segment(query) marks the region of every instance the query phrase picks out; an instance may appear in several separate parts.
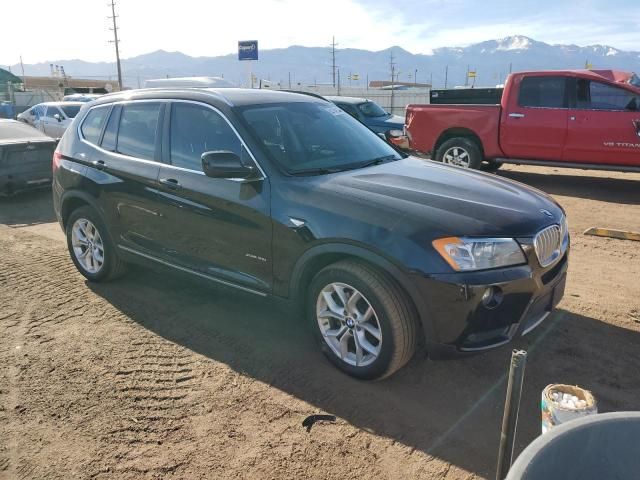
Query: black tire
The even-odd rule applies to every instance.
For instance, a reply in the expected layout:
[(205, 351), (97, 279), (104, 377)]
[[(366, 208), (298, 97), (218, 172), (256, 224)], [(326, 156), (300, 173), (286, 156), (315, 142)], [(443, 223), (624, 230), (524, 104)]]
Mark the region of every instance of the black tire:
[(495, 172), (501, 168), (503, 164), (501, 162), (491, 161), (493, 160), (489, 160), (481, 163), (481, 170), (487, 172), (491, 173)]
[[(67, 220), (66, 227), (67, 246), (72, 260), (79, 272), (89, 280), (93, 282), (100, 282), (114, 279), (122, 275), (126, 269), (126, 265), (120, 258), (117, 253), (106, 226), (95, 209), (89, 206), (82, 206), (73, 211)], [(94, 226), (102, 240), (103, 254), (103, 262), (101, 267), (95, 272), (89, 271), (78, 259), (74, 250), (73, 243), (73, 228), (76, 222), (81, 219), (88, 220)]]
[(479, 169), (482, 163), (483, 155), (480, 146), (473, 139), (465, 137), (455, 137), (444, 142), (437, 150), (435, 160), (447, 164), (455, 165), (444, 158), (447, 153), (457, 148), (460, 151), (464, 151), (468, 159), (468, 166), (456, 165), (462, 168)]
[[(415, 353), (419, 332), (418, 320), (414, 309), (405, 292), (386, 274), (363, 263), (350, 260), (345, 260), (330, 265), (321, 270), (313, 279), (309, 287), (306, 305), (308, 318), (321, 349), (330, 361), (341, 370), (354, 377), (370, 380), (388, 377), (407, 363)], [(322, 333), (316, 312), (319, 297), (324, 288), (334, 283), (341, 283), (352, 287), (363, 295), (375, 312), (375, 318), (381, 331), (380, 352), (372, 363), (364, 366), (357, 366), (346, 362), (332, 350)], [(353, 336), (356, 328), (360, 332), (362, 327), (357, 326), (353, 328)], [(362, 331), (360, 335), (367, 335)]]

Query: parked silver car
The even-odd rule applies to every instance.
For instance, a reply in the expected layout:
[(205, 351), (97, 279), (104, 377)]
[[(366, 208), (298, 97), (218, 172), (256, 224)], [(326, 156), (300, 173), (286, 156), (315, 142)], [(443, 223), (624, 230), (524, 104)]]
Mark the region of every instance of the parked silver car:
[(34, 106), (18, 115), (17, 119), (33, 126), (50, 137), (57, 138), (61, 137), (74, 118), (78, 113), (84, 104), (83, 102), (45, 102)]

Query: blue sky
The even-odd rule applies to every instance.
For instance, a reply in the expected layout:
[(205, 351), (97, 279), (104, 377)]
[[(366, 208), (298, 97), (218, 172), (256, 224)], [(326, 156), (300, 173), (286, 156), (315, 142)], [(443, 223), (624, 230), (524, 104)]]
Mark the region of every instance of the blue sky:
[[(582, 0), (578, 2), (562, 0), (535, 0), (531, 1), (515, 0), (490, 0), (481, 2), (469, 0), (396, 0), (392, 2), (381, 0), (359, 0), (360, 4), (381, 21), (390, 16), (399, 17), (401, 23), (412, 29), (416, 29), (414, 35), (419, 51), (430, 45), (434, 48), (441, 46), (456, 46), (518, 34), (524, 35), (549, 43), (571, 43), (580, 45), (605, 44), (624, 50), (640, 50), (640, 2), (632, 0)], [(390, 11), (390, 3), (395, 7)]]
[[(520, 34), (545, 42), (585, 45), (606, 44), (624, 50), (640, 50), (640, 0), (583, 0), (579, 2), (558, 1), (487, 0), (483, 1), (457, 0), (246, 0), (235, 2), (216, 0), (117, 0), (120, 18), (121, 54), (126, 58), (156, 50), (180, 51), (193, 56), (211, 56), (236, 52), (238, 39), (259, 39), (261, 49), (285, 47), (291, 45), (328, 46), (334, 34), (341, 48), (360, 48), (379, 51), (395, 44), (415, 53), (429, 53), (432, 49), (444, 46), (463, 46), (482, 41)], [(106, 0), (22, 0), (2, 3), (2, 18), (29, 18), (28, 22), (3, 22), (2, 34), (3, 46), (0, 50), (0, 65), (16, 64), (21, 54), (26, 63), (77, 58), (93, 61), (111, 61), (113, 57)], [(59, 35), (54, 34), (52, 27), (59, 28)], [(7, 42), (11, 38), (20, 39), (15, 42)]]

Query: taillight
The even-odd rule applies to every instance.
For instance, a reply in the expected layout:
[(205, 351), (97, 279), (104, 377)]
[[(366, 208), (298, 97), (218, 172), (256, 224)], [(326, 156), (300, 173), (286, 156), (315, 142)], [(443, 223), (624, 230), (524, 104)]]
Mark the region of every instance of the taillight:
[(62, 159), (62, 155), (59, 151), (55, 151), (53, 155), (52, 165), (52, 169), (54, 173), (59, 167)]

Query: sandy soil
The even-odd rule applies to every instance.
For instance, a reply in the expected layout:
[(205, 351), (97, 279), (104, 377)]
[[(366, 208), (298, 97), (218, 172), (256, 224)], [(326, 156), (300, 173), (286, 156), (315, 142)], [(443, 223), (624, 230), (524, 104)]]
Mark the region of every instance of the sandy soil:
[[(491, 478), (494, 474), (510, 347), (464, 360), (434, 362), (419, 356), (392, 378), (378, 383), (358, 382), (339, 373), (317, 352), (299, 316), (272, 302), (257, 302), (248, 296), (137, 268), (117, 283), (90, 285), (75, 271), (52, 213), (49, 191), (0, 201), (0, 479), (287, 478), (414, 478), (457, 479)], [(517, 442), (519, 451), (540, 433), (539, 392), (550, 382), (579, 384), (593, 390), (601, 411), (640, 409), (640, 243), (583, 236), (586, 227), (599, 226), (640, 231), (640, 175), (565, 171), (547, 168), (509, 167), (499, 174), (537, 187), (555, 196), (568, 211), (573, 243), (566, 296), (557, 312), (538, 330), (515, 345), (529, 350)], [(337, 422), (316, 424), (308, 434), (300, 422), (313, 412), (336, 414)]]

